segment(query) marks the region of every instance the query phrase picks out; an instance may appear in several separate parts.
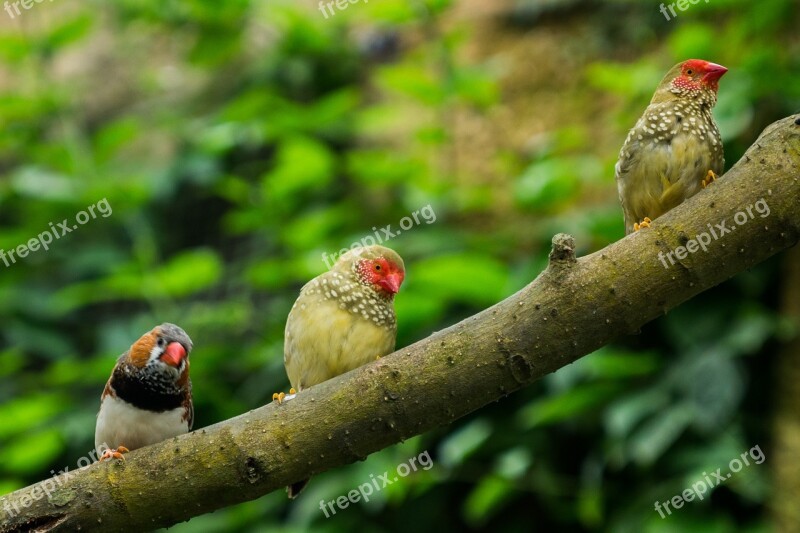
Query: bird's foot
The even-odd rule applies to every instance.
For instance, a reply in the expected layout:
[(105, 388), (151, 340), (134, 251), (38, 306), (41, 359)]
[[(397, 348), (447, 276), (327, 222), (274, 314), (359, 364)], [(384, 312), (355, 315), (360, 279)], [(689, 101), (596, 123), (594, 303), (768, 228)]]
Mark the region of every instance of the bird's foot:
[(280, 405), (286, 400), (291, 399), (296, 393), (295, 388), (290, 388), (288, 395), (282, 392), (274, 393), (272, 397), (273, 401), (277, 401)]
[(638, 231), (641, 229), (650, 227), (650, 223), (653, 221), (648, 217), (644, 217), (644, 218), (641, 223), (634, 223), (634, 231)]
[(701, 181), (702, 188), (705, 188), (712, 183), (718, 179), (718, 176), (712, 171), (714, 170), (709, 170), (706, 177)]
[(119, 446), (116, 450), (106, 449), (100, 457), (98, 461), (102, 461), (112, 459), (118, 459), (125, 460), (123, 453), (129, 452), (130, 450), (123, 446)]

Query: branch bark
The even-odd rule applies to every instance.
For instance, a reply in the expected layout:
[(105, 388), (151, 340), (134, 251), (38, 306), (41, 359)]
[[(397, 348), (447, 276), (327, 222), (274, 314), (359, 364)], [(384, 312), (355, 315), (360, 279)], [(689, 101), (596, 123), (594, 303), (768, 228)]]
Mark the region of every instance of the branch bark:
[[(495, 306), (378, 361), (309, 389), (283, 405), (270, 404), (232, 419), (128, 454), (127, 460), (90, 465), (65, 476), (42, 482), (0, 498), (0, 533), (27, 531), (140, 531), (164, 527), (219, 508), (249, 500), (326, 470), (366, 458), (369, 454), (452, 421), (505, 396), (599, 348), (616, 337), (637, 331), (641, 326), (701, 292), (797, 243), (800, 238), (800, 114), (770, 125), (744, 156), (720, 181), (658, 219), (652, 226), (581, 259), (575, 259), (573, 238), (562, 234), (555, 236), (549, 266), (534, 282)], [(678, 246), (692, 248), (692, 238), (715, 228), (716, 235), (703, 250), (675, 255)], [(761, 199), (768, 207), (768, 216), (754, 207)], [(51, 488), (45, 498), (44, 484)]]

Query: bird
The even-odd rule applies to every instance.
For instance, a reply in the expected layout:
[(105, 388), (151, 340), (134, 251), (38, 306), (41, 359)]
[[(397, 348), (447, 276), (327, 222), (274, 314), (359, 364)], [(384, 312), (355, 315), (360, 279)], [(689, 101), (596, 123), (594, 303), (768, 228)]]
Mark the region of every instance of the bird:
[[(366, 364), (394, 351), (397, 330), (394, 300), (405, 278), (404, 260), (394, 251), (381, 245), (370, 245), (353, 249), (343, 254), (330, 270), (314, 278), (303, 287), (287, 318), (284, 340), (284, 364), (292, 388), (289, 394), (299, 393), (306, 389)], [(287, 487), (289, 498), (295, 498), (309, 480), (305, 480)], [(284, 393), (277, 393), (272, 396), (280, 404), (285, 397)]]
[(700, 59), (689, 59), (677, 64), (670, 69), (659, 84), (648, 106), (628, 135), (622, 147), (615, 168), (616, 181), (624, 215), (626, 235), (650, 225), (653, 220), (675, 207), (713, 182), (724, 169), (724, 154), (720, 133), (712, 115), (712, 110), (716, 103), (720, 78), (728, 71), (726, 67)]
[(191, 381), (189, 375), (189, 356), (193, 346), (191, 339), (179, 326), (169, 323), (163, 323), (145, 334), (120, 356), (102, 393), (95, 434), (95, 446), (101, 461), (113, 458), (124, 460), (123, 453), (186, 433), (192, 429), (194, 418)]

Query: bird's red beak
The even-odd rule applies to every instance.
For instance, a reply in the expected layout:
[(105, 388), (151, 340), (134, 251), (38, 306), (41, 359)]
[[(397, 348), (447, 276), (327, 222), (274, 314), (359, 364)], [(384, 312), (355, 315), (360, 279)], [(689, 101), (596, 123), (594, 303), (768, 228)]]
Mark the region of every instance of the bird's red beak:
[(728, 70), (726, 67), (713, 63), (708, 62), (705, 66), (706, 73), (703, 77), (704, 82), (714, 83), (718, 81)]
[(396, 272), (389, 274), (377, 281), (378, 285), (391, 294), (395, 294), (399, 292), (400, 287), (404, 279), (404, 272)]
[(161, 358), (162, 361), (167, 364), (176, 368), (180, 365), (181, 361), (186, 358), (186, 352), (183, 346), (177, 342), (171, 342), (166, 348)]

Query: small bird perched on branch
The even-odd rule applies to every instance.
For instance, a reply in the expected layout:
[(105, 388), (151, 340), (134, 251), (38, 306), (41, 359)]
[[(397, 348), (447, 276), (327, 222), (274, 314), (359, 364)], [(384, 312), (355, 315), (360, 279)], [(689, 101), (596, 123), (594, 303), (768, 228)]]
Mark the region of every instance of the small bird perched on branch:
[(662, 79), (649, 105), (628, 136), (622, 148), (615, 169), (619, 194), (624, 213), (626, 234), (648, 226), (652, 220), (672, 209), (716, 179), (724, 167), (723, 147), (719, 131), (711, 113), (717, 101), (718, 80), (727, 72), (727, 68), (704, 60), (690, 59), (676, 65)]
[(182, 328), (165, 322), (144, 335), (119, 357), (101, 397), (101, 404), (96, 424), (95, 447), (102, 454), (100, 459), (123, 458), (122, 453), (158, 442), (190, 431), (193, 424), (193, 409), (189, 371), (189, 355), (193, 346), (191, 340)]
[[(284, 363), (292, 388), (298, 392), (366, 364), (392, 352), (396, 341), (396, 317), (393, 305), (394, 297), (404, 280), (405, 270), (403, 261), (397, 253), (386, 247), (374, 245), (349, 251), (341, 256), (331, 270), (315, 278), (304, 286), (288, 317), (285, 332)], [(309, 480), (305, 480), (288, 487), (289, 497), (295, 498)], [(285, 395), (280, 393), (272, 396), (281, 403)]]

